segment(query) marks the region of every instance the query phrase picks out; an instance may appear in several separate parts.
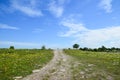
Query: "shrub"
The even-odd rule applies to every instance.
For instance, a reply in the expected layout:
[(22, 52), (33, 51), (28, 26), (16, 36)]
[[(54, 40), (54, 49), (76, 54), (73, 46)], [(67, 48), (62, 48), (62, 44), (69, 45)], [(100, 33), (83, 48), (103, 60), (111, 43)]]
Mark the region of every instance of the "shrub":
[(9, 50), (10, 49), (14, 49), (13, 50), (15, 49), (14, 46), (10, 46)]

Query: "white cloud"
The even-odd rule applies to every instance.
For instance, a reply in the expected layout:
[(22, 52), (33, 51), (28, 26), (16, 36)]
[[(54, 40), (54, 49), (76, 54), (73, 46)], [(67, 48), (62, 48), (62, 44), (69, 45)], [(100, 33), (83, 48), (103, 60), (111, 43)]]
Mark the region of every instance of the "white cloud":
[(8, 24), (1, 24), (0, 22), (0, 29), (10, 29), (15, 30), (19, 30), (19, 28), (7, 25)]
[[(107, 47), (111, 47), (115, 45), (109, 43), (112, 42), (117, 43), (115, 42), (117, 41), (115, 40), (120, 40), (120, 31), (119, 33), (120, 27), (120, 26), (116, 26), (112, 27), (104, 28), (102, 29), (90, 30), (82, 34), (79, 34), (75, 37), (80, 38), (77, 40), (84, 43), (84, 45), (91, 47), (91, 46), (94, 47), (98, 47), (102, 45), (106, 45)], [(120, 47), (120, 45), (118, 46), (115, 47)], [(119, 45), (120, 41), (118, 41), (119, 43), (118, 42)]]
[(84, 25), (80, 23), (81, 24), (70, 23), (72, 22), (68, 23), (70, 22), (63, 22), (61, 23), (64, 27), (65, 26), (69, 29), (66, 33), (62, 33), (59, 35), (66, 37), (68, 37), (75, 34), (79, 32), (86, 31), (87, 30), (84, 26)]
[(37, 6), (38, 6), (37, 1), (38, 0), (28, 0), (30, 1), (22, 0), (11, 0), (11, 7), (16, 10), (20, 11), (28, 15), (29, 16), (33, 17), (36, 16), (42, 16), (43, 15), (41, 11), (42, 10), (39, 10)]
[(120, 26), (106, 27), (106, 28), (91, 30), (92, 29), (87, 29), (84, 25), (80, 23), (80, 24), (68, 22), (64, 22), (62, 25), (68, 28), (70, 30), (68, 30), (64, 33), (62, 35), (60, 34), (61, 37), (71, 37), (75, 39), (73, 42), (74, 43), (79, 43), (81, 46), (94, 48), (95, 47), (100, 47), (101, 45), (105, 45), (107, 47), (112, 47), (112, 46), (116, 47), (120, 47)]
[(57, 17), (61, 17), (64, 11), (64, 6), (65, 0), (52, 0), (50, 4), (49, 5), (49, 11), (54, 15)]
[(108, 13), (111, 13), (112, 11), (112, 0), (101, 0), (100, 4), (98, 5), (103, 9)]

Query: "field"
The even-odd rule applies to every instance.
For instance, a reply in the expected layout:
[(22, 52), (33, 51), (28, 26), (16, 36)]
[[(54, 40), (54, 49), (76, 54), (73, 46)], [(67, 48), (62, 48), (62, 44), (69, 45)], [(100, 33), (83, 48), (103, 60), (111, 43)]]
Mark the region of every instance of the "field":
[[(71, 79), (72, 80), (120, 80), (120, 53), (118, 52), (101, 52), (83, 51), (75, 49), (67, 50), (61, 51), (63, 50), (55, 50), (53, 55), (53, 52), (52, 50), (28, 49), (0, 49), (0, 80), (16, 80), (15, 77), (19, 77), (22, 76), (23, 80), (32, 80), (33, 77), (38, 80), (52, 80), (56, 78), (56, 79), (67, 80)], [(34, 76), (33, 70), (39, 69), (45, 66), (47, 63), (47, 68), (46, 66), (44, 71), (42, 71), (42, 70), (38, 73), (35, 75)], [(31, 76), (24, 78), (27, 75), (31, 74), (32, 73), (33, 73), (32, 76)], [(51, 62), (48, 64), (48, 62), (53, 58), (52, 62)], [(54, 55), (55, 55), (54, 59), (53, 56)], [(42, 75), (43, 77), (40, 76)], [(43, 73), (44, 72), (44, 75)]]
[(104, 52), (92, 52), (88, 51), (72, 50), (64, 50), (64, 51), (66, 54), (71, 56), (75, 58), (74, 60), (76, 63), (76, 65), (75, 65), (71, 68), (73, 76), (73, 80), (120, 80), (120, 53), (114, 53), (108, 52), (110, 53)]
[(47, 50), (31, 49), (18, 49), (14, 50), (6, 49), (0, 49), (0, 80), (14, 80), (14, 77), (18, 76), (22, 76), (23, 77), (27, 75), (32, 73), (32, 70), (36, 69), (41, 68), (52, 59), (53, 55), (53, 54), (52, 50)]

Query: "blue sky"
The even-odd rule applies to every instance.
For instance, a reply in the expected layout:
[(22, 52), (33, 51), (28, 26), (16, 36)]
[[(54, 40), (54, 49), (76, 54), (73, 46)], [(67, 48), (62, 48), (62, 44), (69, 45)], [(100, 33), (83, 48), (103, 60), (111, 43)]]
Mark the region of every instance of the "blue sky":
[(17, 48), (41, 48), (42, 44), (49, 48), (63, 48), (72, 47), (73, 43), (77, 43), (82, 47), (87, 47), (92, 48), (99, 47), (103, 45), (107, 47), (120, 47), (120, 8), (119, 3), (120, 5), (120, 0), (0, 0), (0, 47), (3, 48), (7, 48), (11, 45), (13, 45)]

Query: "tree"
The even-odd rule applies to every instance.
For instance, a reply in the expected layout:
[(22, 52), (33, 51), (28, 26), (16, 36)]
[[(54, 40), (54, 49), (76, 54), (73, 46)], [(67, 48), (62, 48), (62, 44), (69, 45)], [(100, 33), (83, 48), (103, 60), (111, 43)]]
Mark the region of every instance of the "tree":
[(84, 51), (88, 51), (89, 49), (86, 47), (83, 48)]
[(104, 46), (101, 47), (102, 51), (106, 51), (106, 47)]
[(94, 48), (93, 51), (95, 51), (95, 52), (99, 50), (96, 48)]
[(43, 50), (47, 49), (46, 48), (44, 45), (40, 48)]
[(74, 43), (73, 48), (77, 48), (75, 49), (79, 48), (79, 44), (75, 44)]
[(99, 51), (103, 52), (107, 50), (108, 49), (104, 46), (100, 46), (102, 47), (98, 48), (98, 52)]
[(14, 50), (15, 49), (14, 46), (10, 46), (10, 48), (8, 48)]

